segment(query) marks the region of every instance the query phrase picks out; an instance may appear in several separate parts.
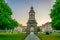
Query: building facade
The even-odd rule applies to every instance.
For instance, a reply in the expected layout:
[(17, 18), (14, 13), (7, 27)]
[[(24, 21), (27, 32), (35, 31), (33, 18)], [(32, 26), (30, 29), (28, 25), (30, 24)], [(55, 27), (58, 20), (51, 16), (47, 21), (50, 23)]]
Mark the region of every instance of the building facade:
[(40, 27), (41, 32), (52, 32), (52, 28), (50, 22), (48, 22), (46, 23), (41, 26)]
[(24, 26), (21, 24), (19, 24), (19, 26), (15, 28), (14, 27), (14, 31), (19, 32), (25, 32), (26, 28), (26, 26)]

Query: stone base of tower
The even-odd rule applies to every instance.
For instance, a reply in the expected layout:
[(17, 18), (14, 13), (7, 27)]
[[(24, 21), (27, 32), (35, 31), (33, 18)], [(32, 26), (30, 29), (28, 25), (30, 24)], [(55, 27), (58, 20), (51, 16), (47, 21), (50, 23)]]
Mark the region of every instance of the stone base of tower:
[(28, 33), (28, 34), (32, 32), (30, 30), (32, 26), (34, 29), (33, 33), (34, 32), (35, 35), (37, 32), (37, 25), (35, 24), (28, 24), (27, 26), (26, 33)]
[[(32, 32), (27, 28), (26, 33), (29, 34)], [(36, 34), (37, 34), (37, 28), (36, 28), (33, 33)]]

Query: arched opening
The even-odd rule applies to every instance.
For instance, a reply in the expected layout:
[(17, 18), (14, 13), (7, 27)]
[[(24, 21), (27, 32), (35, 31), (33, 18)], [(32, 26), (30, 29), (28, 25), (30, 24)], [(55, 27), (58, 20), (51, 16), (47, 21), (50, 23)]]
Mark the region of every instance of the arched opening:
[(34, 27), (30, 27), (30, 32), (34, 32)]

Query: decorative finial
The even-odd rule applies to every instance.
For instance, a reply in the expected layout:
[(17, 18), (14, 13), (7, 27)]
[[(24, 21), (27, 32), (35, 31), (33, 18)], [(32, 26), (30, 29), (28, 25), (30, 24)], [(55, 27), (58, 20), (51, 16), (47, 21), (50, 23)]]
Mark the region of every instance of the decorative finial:
[(33, 7), (32, 5), (29, 13), (35, 13), (34, 9), (33, 11)]
[(33, 9), (33, 6), (31, 6), (31, 9)]

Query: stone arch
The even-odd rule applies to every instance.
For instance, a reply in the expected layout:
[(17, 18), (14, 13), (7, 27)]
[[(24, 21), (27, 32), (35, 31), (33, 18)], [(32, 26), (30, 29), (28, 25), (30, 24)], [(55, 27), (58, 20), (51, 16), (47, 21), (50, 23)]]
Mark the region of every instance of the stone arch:
[(33, 31), (36, 35), (37, 31), (37, 25), (34, 24), (32, 25), (31, 24), (27, 26), (26, 32), (28, 33), (32, 32), (30, 30), (32, 26), (34, 28), (34, 31)]
[(30, 32), (34, 32), (34, 27), (32, 25), (30, 28)]

